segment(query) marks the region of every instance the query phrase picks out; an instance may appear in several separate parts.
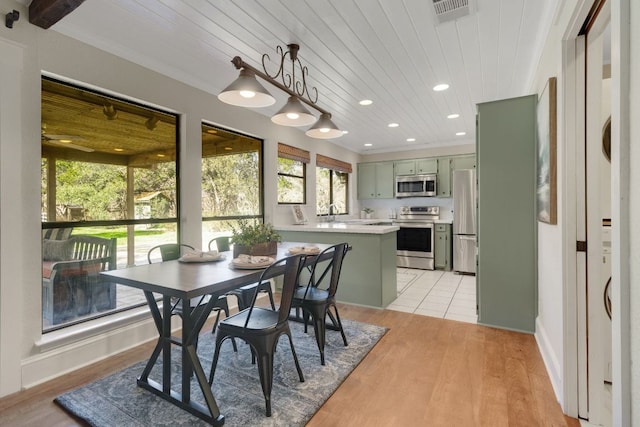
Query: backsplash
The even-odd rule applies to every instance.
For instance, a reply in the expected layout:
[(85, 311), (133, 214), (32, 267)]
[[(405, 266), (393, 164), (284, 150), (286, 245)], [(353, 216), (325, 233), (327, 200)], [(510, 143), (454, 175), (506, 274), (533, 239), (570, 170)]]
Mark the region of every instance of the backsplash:
[[(453, 198), (423, 197), (416, 198), (388, 199), (373, 199), (364, 201), (360, 201), (360, 210), (366, 207), (373, 209), (372, 217), (379, 219), (388, 219), (392, 209), (397, 214), (402, 206), (440, 206), (440, 219), (449, 220), (453, 220)], [(354, 212), (354, 217), (358, 216), (358, 212)]]

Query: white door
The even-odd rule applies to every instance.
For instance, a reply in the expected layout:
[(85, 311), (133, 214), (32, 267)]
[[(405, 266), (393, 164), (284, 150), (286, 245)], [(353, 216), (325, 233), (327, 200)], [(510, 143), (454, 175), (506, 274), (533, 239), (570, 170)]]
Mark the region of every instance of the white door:
[(610, 114), (611, 99), (608, 70), (610, 65), (610, 2), (606, 2), (595, 18), (587, 26), (586, 34), (585, 77), (585, 127), (584, 170), (577, 172), (584, 177), (584, 229), (577, 233), (586, 237), (586, 266), (577, 265), (579, 269), (584, 268), (584, 272), (577, 275), (582, 282), (579, 291), (582, 295), (580, 299), (584, 306), (578, 308), (582, 347), (584, 351), (579, 354), (580, 380), (579, 415), (596, 425), (611, 426), (611, 393), (606, 383), (607, 369), (611, 362), (611, 325), (605, 309), (603, 294), (606, 283), (605, 276), (611, 275), (607, 257), (603, 256), (603, 230), (609, 226), (611, 217), (611, 167), (603, 152), (603, 129)]

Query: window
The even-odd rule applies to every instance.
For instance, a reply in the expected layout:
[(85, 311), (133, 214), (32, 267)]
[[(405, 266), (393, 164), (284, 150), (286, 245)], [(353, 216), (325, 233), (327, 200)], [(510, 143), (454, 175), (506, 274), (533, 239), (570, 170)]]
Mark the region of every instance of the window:
[(202, 124), (202, 214), (203, 220), (202, 237), (203, 245), (207, 245), (210, 240), (221, 235), (228, 235), (239, 219), (251, 219), (262, 222), (263, 216), (262, 153), (262, 141), (258, 139), (215, 127), (208, 124)]
[(317, 215), (342, 214), (349, 214), (348, 197), (348, 187), (349, 175), (352, 171), (351, 164), (334, 159), (318, 154), (316, 157), (316, 199), (317, 205), (316, 207)]
[(42, 136), (41, 182), (43, 323), (43, 333), (147, 303), (139, 290), (113, 283), (106, 283), (100, 279), (99, 270), (147, 263), (147, 250), (159, 243), (178, 241), (178, 218), (177, 116), (159, 110), (90, 90), (43, 77), (41, 98)]
[(310, 160), (310, 155), (308, 151), (300, 149), (280, 143), (278, 145), (278, 204), (306, 204), (306, 165)]

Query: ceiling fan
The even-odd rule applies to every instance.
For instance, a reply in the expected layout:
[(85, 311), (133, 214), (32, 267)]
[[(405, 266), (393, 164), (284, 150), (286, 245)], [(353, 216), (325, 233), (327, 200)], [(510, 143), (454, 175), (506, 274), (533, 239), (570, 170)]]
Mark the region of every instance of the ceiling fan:
[(45, 143), (52, 145), (67, 148), (78, 150), (85, 152), (94, 152), (95, 149), (79, 145), (73, 144), (72, 141), (81, 141), (84, 139), (75, 135), (70, 135), (48, 134), (45, 133), (46, 125), (42, 125), (42, 138)]

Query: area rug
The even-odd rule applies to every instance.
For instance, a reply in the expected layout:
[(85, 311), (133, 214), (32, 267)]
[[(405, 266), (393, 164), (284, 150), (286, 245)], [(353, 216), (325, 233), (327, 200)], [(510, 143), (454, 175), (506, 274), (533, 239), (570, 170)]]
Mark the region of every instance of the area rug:
[[(305, 377), (305, 382), (299, 382), (287, 338), (281, 336), (275, 356), (272, 398), (272, 417), (265, 417), (265, 405), (256, 365), (251, 365), (251, 354), (247, 345), (238, 340), (238, 353), (234, 353), (229, 339), (223, 345), (213, 386), (213, 392), (221, 412), (225, 418), (225, 426), (303, 426), (331, 395), (382, 337), (386, 332), (386, 328), (344, 319), (343, 324), (349, 345), (345, 347), (339, 332), (328, 330), (325, 352), (326, 366), (321, 366), (312, 326), (305, 335), (302, 324), (290, 321), (295, 348)], [(95, 427), (118, 426), (204, 426), (209, 424), (136, 385), (136, 379), (143, 370), (145, 363), (140, 362), (105, 378), (57, 397), (55, 401), (69, 412)], [(205, 332), (199, 339), (198, 354), (208, 377), (214, 348), (214, 335)], [(191, 389), (193, 400), (205, 403), (194, 378)], [(174, 365), (172, 383), (178, 391), (180, 386), (180, 367)], [(153, 369), (150, 378), (160, 381), (162, 369), (160, 360)], [(174, 360), (178, 360), (179, 348), (174, 348)]]

